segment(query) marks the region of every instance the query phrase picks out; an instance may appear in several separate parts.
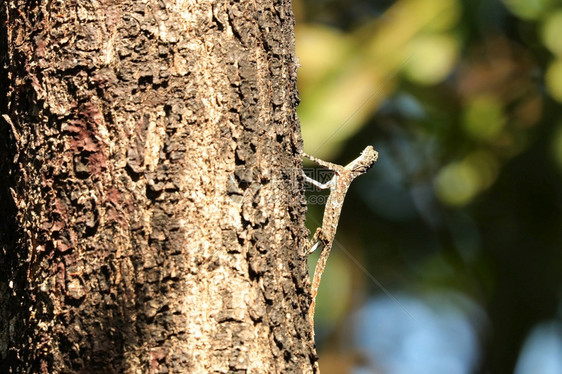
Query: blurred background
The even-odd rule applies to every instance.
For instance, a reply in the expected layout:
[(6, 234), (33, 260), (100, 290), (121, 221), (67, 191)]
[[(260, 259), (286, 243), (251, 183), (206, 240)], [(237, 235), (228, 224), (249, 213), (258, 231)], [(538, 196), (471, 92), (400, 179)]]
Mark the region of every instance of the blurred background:
[[(379, 160), (369, 173), (357, 179), (348, 194), (334, 245), (318, 295), (316, 330), (322, 373), (473, 373), (562, 374), (562, 2), (555, 0), (294, 0), (299, 68), (300, 114), (305, 152), (343, 165), (354, 159), (368, 143), (379, 151)], [(309, 204), (307, 223), (312, 233), (322, 220), (323, 206), (318, 198)]]

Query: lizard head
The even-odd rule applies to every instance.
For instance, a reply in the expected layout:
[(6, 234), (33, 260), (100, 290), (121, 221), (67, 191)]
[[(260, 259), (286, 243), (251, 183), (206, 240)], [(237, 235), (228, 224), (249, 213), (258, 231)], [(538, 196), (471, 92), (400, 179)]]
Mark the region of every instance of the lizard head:
[(347, 166), (351, 171), (360, 175), (368, 171), (376, 161), (378, 157), (378, 153), (373, 147), (369, 145), (362, 152), (360, 156), (356, 159), (349, 165)]

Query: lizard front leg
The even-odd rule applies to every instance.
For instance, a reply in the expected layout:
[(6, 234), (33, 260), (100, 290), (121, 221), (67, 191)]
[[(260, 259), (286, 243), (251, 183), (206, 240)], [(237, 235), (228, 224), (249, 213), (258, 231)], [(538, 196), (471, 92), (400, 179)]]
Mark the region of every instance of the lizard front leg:
[(335, 182), (335, 177), (332, 177), (329, 181), (325, 183), (321, 183), (312, 178), (308, 177), (307, 175), (303, 173), (304, 180), (320, 189), (330, 189), (334, 186)]

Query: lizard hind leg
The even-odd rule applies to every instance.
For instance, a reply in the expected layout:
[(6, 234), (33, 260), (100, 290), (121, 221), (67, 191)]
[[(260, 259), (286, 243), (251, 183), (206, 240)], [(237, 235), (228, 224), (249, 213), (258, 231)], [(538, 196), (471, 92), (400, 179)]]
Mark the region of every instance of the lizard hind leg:
[(318, 227), (315, 232), (313, 236), (308, 242), (307, 249), (307, 253), (305, 254), (310, 254), (314, 252), (323, 243), (321, 239), (322, 234), (322, 230), (321, 227)]

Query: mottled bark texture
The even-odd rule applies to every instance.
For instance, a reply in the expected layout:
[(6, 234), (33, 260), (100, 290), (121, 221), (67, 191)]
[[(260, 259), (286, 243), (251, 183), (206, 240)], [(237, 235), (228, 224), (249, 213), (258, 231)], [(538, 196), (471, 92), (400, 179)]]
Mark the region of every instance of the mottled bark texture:
[[(311, 329), (305, 317), (310, 303), (306, 259), (302, 252), (306, 235), (302, 189), (294, 181), (299, 179), (301, 139), (295, 108), (297, 100), (292, 9), (289, 1), (128, 0), (7, 0), (1, 47), (7, 51), (8, 70), (2, 73), (4, 93), (8, 95), (1, 108), (13, 121), (1, 120), (2, 204), (17, 213), (14, 221), (3, 216), (0, 287), (0, 355), (3, 372), (72, 373), (227, 373), (312, 373), (316, 358)], [(10, 194), (5, 185), (13, 183)]]

